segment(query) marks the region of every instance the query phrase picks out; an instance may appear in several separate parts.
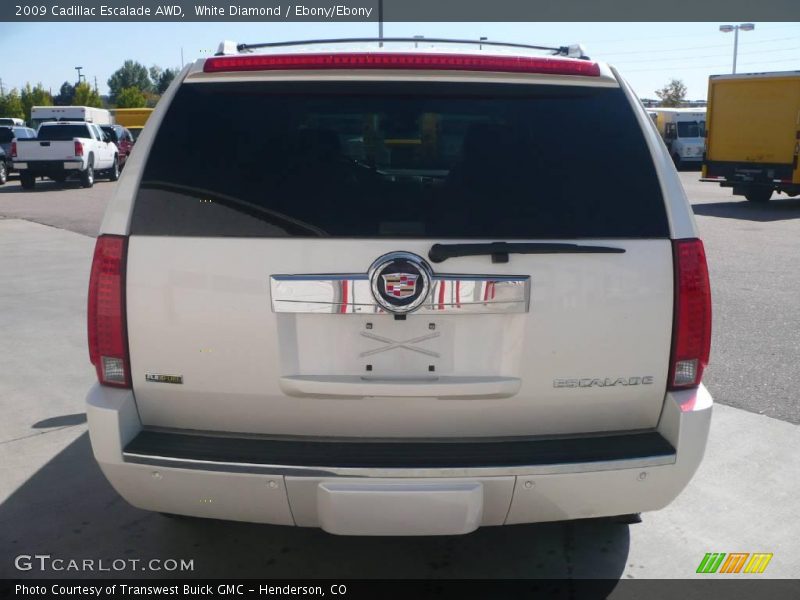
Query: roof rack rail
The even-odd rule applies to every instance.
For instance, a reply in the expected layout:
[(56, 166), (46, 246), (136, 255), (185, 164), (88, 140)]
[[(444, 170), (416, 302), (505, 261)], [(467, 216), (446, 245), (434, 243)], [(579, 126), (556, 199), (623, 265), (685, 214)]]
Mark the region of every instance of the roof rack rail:
[[(589, 57), (585, 55), (584, 48), (578, 44), (555, 47), (506, 42), (497, 42), (484, 39), (478, 40), (469, 39), (429, 38), (419, 36), (415, 37), (388, 37), (380, 38), (368, 37), (346, 38), (317, 39), (294, 41), (261, 43), (251, 44), (242, 43), (234, 45), (237, 52), (249, 52), (256, 49), (266, 48), (286, 47), (315, 44), (364, 43), (378, 42), (379, 44), (397, 42), (423, 43), (468, 44), (540, 50), (551, 51), (553, 55), (589, 60)], [(217, 55), (223, 55), (232, 53), (234, 43), (227, 41), (221, 43)]]

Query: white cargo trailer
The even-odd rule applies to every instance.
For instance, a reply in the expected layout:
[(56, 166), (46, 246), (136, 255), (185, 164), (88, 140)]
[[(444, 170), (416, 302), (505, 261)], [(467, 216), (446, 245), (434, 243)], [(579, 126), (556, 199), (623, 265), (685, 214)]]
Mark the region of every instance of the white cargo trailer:
[(55, 121), (82, 121), (89, 122), (99, 125), (108, 125), (113, 124), (113, 118), (110, 112), (106, 109), (83, 106), (34, 106), (31, 110), (31, 120), (35, 129), (44, 122)]

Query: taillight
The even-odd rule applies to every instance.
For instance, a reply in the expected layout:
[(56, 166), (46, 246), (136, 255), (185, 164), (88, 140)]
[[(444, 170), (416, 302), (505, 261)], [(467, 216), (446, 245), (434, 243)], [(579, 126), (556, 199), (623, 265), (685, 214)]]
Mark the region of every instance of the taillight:
[(97, 238), (91, 270), (88, 298), (88, 336), (90, 360), (96, 369), (99, 383), (106, 385), (129, 388), (131, 384), (126, 323), (125, 300), (125, 275), (127, 240), (125, 236), (103, 235)]
[(669, 389), (676, 390), (697, 386), (701, 382), (704, 370), (708, 363), (710, 352), (712, 310), (710, 288), (706, 258), (702, 241), (695, 239), (673, 240), (674, 271), (675, 275), (675, 294), (672, 347), (669, 374)]
[(600, 69), (597, 63), (585, 60), (543, 57), (488, 56), (452, 54), (392, 53), (333, 53), (327, 54), (259, 55), (211, 57), (204, 62), (204, 72), (329, 69), (444, 70), (483, 71), (591, 76), (600, 76)]
[(83, 156), (83, 146), (81, 142), (76, 140), (74, 143), (74, 155), (77, 156)]
[(17, 155), (17, 143), (16, 141), (12, 141), (10, 149), (11, 157), (16, 159)]

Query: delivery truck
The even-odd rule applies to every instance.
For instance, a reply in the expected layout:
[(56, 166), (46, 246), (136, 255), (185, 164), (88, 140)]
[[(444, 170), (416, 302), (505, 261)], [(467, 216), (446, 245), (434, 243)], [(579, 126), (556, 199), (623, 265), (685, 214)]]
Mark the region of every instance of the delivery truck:
[(111, 111), (116, 123), (128, 129), (136, 140), (139, 136), (147, 120), (154, 110), (153, 108), (118, 108)]
[(800, 71), (710, 76), (709, 80), (707, 137), (702, 181), (717, 182), (723, 187), (731, 187), (734, 195), (742, 195), (752, 202), (762, 203), (769, 201), (775, 191), (793, 196), (800, 193), (800, 171), (798, 167), (798, 156), (800, 149)]
[(697, 167), (701, 166), (704, 141), (706, 114), (706, 108), (649, 108), (651, 116), (655, 115), (654, 120), (658, 130), (667, 147), (675, 165), (679, 169), (685, 166), (695, 165)]
[(38, 128), (38, 126), (45, 122), (58, 121), (80, 121), (92, 123), (98, 125), (106, 125), (113, 124), (113, 119), (109, 110), (100, 108), (81, 106), (34, 106), (31, 110), (31, 119), (34, 128)]

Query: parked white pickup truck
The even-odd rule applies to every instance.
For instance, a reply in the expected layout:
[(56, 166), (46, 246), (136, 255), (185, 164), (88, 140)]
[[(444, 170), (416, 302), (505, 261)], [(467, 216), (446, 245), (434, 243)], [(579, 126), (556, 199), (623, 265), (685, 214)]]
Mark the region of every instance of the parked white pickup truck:
[(93, 187), (96, 172), (100, 172), (108, 176), (111, 181), (116, 181), (119, 176), (118, 148), (96, 124), (74, 121), (46, 123), (41, 125), (35, 138), (16, 141), (12, 146), (12, 156), (14, 167), (20, 174), (21, 186), (26, 189), (34, 189), (37, 176), (45, 176), (62, 183), (71, 176), (79, 176), (83, 187)]

